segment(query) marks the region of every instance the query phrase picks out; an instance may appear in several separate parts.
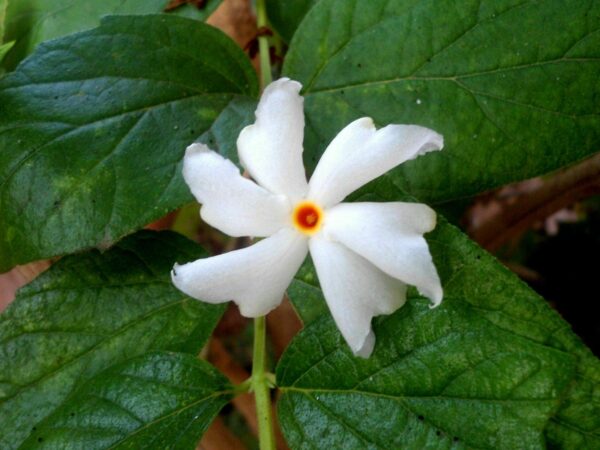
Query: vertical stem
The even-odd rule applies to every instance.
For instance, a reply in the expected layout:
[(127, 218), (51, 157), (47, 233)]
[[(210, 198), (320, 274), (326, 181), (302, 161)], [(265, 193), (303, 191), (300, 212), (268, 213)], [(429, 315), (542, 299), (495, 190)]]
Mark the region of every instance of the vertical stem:
[[(260, 450), (276, 450), (271, 407), (270, 388), (266, 375), (266, 321), (264, 316), (254, 319), (254, 345), (253, 352), (252, 385), (255, 396), (259, 433), (259, 440)], [(258, 37), (261, 79), (261, 86), (263, 90), (272, 80), (268, 36), (262, 35)], [(259, 29), (268, 25), (265, 0), (256, 0), (257, 12), (257, 25)]]
[(253, 352), (252, 385), (255, 396), (258, 422), (260, 450), (276, 450), (274, 435), (271, 406), (270, 390), (265, 371), (266, 361), (266, 321), (264, 316), (254, 319), (254, 347)]
[[(261, 79), (262, 90), (272, 81), (271, 71), (271, 67), (268, 36), (264, 35), (258, 36)], [(268, 22), (266, 10), (265, 0), (257, 0), (256, 4), (257, 8), (257, 25), (259, 29), (268, 25)]]

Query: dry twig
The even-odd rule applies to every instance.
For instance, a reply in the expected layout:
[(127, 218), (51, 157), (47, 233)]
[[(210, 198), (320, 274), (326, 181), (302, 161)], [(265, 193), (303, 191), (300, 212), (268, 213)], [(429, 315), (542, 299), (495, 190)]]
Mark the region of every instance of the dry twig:
[(535, 224), (556, 212), (586, 198), (600, 193), (600, 152), (575, 165), (559, 171), (552, 175), (542, 180), (528, 192), (513, 197), (509, 200), (499, 200), (501, 204), (497, 211), (480, 224), (470, 227), (470, 235), (482, 246), (491, 251), (496, 250), (511, 240), (516, 238)]

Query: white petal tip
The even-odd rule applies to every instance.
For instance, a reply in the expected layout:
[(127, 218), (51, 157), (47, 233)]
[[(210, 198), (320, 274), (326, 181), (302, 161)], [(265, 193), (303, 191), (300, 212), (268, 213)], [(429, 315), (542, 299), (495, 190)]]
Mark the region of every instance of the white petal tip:
[(442, 135), (436, 132), (433, 132), (434, 135), (428, 144), (425, 145), (422, 150), (422, 153), (426, 153), (432, 151), (438, 151), (443, 149), (444, 145), (444, 139)]
[(287, 77), (283, 77), (274, 81), (268, 85), (265, 89), (265, 91), (271, 91), (277, 89), (277, 90), (290, 88), (298, 94), (302, 88), (302, 84), (297, 81), (291, 79)]
[(430, 152), (442, 150), (444, 146), (444, 139), (442, 135), (431, 129), (418, 125), (393, 125), (393, 124), (383, 128), (384, 129), (392, 129), (398, 126), (398, 129), (407, 128), (411, 130), (414, 141), (411, 145), (418, 145), (418, 150), (408, 159), (414, 159), (425, 154)]
[(429, 306), (430, 309), (434, 309), (438, 307), (441, 303), (443, 298), (443, 293), (440, 288), (439, 294), (437, 291), (434, 296), (428, 296), (432, 302)]
[(356, 348), (352, 348), (353, 354), (356, 356), (366, 359), (370, 357), (373, 351), (375, 343), (375, 335), (371, 329), (368, 334), (365, 338), (361, 345)]
[(429, 274), (429, 278), (426, 283), (419, 285), (415, 285), (420, 295), (429, 299), (432, 304), (429, 308), (434, 308), (438, 306), (442, 301), (444, 295), (443, 290), (439, 276), (433, 267), (434, 272)]
[(193, 143), (186, 148), (185, 156), (190, 156), (195, 154), (202, 153), (211, 152), (211, 151), (208, 146), (202, 143)]
[(438, 284), (437, 286), (430, 287), (424, 288), (426, 287), (417, 287), (419, 294), (427, 298), (431, 301), (430, 309), (434, 309), (441, 304), (443, 297), (443, 291), (442, 287)]
[(180, 265), (175, 263), (171, 271), (171, 280), (174, 286), (179, 290), (185, 294), (191, 297), (196, 298), (188, 292), (187, 287), (188, 283), (182, 273), (183, 267), (186, 265)]
[(366, 129), (374, 129), (376, 128), (373, 120), (371, 117), (364, 117), (357, 119), (348, 126), (353, 125), (360, 126)]
[(174, 264), (173, 269), (171, 271), (171, 278), (174, 283), (176, 276), (177, 278), (177, 270), (180, 266), (181, 265), (177, 264), (178, 263)]
[(419, 204), (422, 210), (420, 225), (422, 225), (422, 233), (428, 233), (434, 230), (437, 224), (437, 214), (435, 210), (424, 204)]

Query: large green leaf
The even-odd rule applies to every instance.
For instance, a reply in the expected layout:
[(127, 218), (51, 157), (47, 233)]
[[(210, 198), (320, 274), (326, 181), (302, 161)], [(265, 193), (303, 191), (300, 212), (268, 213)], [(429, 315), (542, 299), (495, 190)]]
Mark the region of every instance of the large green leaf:
[(415, 123), (433, 128), (445, 136), (446, 150), (407, 163), (389, 175), (394, 182), (422, 201), (440, 202), (471, 195), (508, 182), (541, 174), (578, 160), (600, 149), (600, 83), (600, 0), (469, 0), (458, 2), (450, 0), (320, 0), (308, 13), (294, 37), (285, 61), (283, 74), (303, 82), (307, 118), (306, 163), (313, 168), (317, 157), (336, 133), (352, 120), (362, 116), (371, 116), (379, 126), (395, 123)]
[(231, 397), (232, 388), (224, 377), (213, 367), (191, 355), (161, 352), (145, 355), (104, 371), (86, 383), (81, 389), (68, 399), (49, 417), (35, 427), (31, 435), (20, 448), (25, 449), (38, 449), (79, 448), (88, 450), (101, 449), (157, 449), (172, 448), (193, 450), (201, 436), (217, 413)]
[(284, 394), (279, 403), (280, 422), (290, 446), (294, 449), (320, 447), (340, 449), (387, 448), (490, 448), (498, 449), (544, 448), (543, 430), (550, 415), (557, 405), (560, 393), (572, 377), (572, 362), (568, 355), (489, 325), (486, 320), (449, 305), (440, 311), (431, 312), (425, 302), (411, 301), (400, 313), (379, 321), (377, 326), (378, 350), (369, 360), (358, 360), (352, 357), (330, 320), (319, 320), (304, 330), (289, 348), (278, 369), (278, 380)]
[(215, 307), (190, 299), (172, 286), (169, 273), (174, 261), (185, 262), (204, 254), (192, 242), (173, 233), (141, 232), (126, 239), (104, 254), (94, 251), (81, 255), (65, 257), (30, 284), (19, 291), (16, 299), (0, 318), (0, 449), (14, 449), (31, 434), (32, 427), (55, 409), (78, 387), (100, 372), (126, 359), (155, 350), (183, 351), (195, 354), (205, 343), (223, 311), (223, 307)]
[(298, 26), (304, 17), (308, 12), (319, 0), (266, 0), (267, 11), (270, 23), (277, 31), (286, 42), (290, 41)]
[[(301, 441), (317, 443), (324, 432), (331, 433), (331, 448), (342, 448), (340, 443), (347, 439), (345, 448), (389, 448), (391, 442), (404, 448), (444, 448), (452, 446), (474, 448), (544, 448), (544, 429), (548, 443), (557, 448), (600, 448), (600, 400), (597, 395), (600, 378), (600, 363), (572, 332), (569, 326), (532, 290), (453, 226), (441, 218), (438, 227), (426, 237), (444, 286), (444, 302), (436, 310), (428, 310), (426, 302), (413, 291), (407, 304), (392, 316), (374, 320), (377, 341), (374, 356), (368, 361), (353, 358), (330, 319), (317, 319), (329, 316), (313, 265), (307, 260), (287, 292), (308, 327), (292, 344), (278, 366), (278, 382), (286, 393), (280, 405), (280, 416), (287, 436), (294, 448), (302, 448)], [(389, 201), (402, 196), (390, 180), (385, 178), (372, 183), (357, 196), (357, 200)], [(386, 424), (383, 430), (375, 424)]]
[[(12, 69), (41, 42), (98, 26), (101, 16), (111, 14), (145, 14), (160, 13), (167, 4), (168, 0), (24, 0), (16, 0), (10, 2), (7, 12), (6, 29), (7, 37), (18, 42), (6, 62), (6, 67)], [(206, 19), (223, 0), (208, 0), (205, 7), (200, 10), (190, 5), (178, 9), (173, 13), (193, 18)]]
[[(240, 108), (253, 108), (253, 102), (240, 99), (240, 94), (257, 95), (256, 74), (244, 53), (220, 31), (196, 21), (165, 15), (152, 16), (112, 16), (104, 19), (99, 28), (45, 43), (14, 72), (0, 80), (0, 256), (0, 272), (15, 264), (96, 246), (105, 248), (123, 236), (191, 200), (191, 195), (181, 176), (181, 159), (186, 146), (210, 129), (215, 133), (213, 123), (233, 101)], [(232, 133), (230, 129), (220, 129), (221, 134)]]

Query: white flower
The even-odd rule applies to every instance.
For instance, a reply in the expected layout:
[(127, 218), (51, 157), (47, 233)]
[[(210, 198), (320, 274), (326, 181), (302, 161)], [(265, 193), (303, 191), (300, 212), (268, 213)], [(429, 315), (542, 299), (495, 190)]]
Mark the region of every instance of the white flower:
[(389, 125), (377, 131), (371, 118), (361, 118), (349, 124), (329, 144), (308, 184), (302, 161), (304, 120), (301, 84), (283, 77), (266, 87), (256, 112), (256, 122), (243, 130), (237, 141), (240, 162), (256, 183), (242, 176), (234, 164), (199, 142), (188, 147), (184, 160), (183, 175), (193, 194), (202, 205), (201, 216), (204, 221), (231, 236), (267, 237), (249, 247), (175, 267), (172, 273), (173, 283), (186, 294), (206, 302), (217, 303), (235, 300), (244, 316), (255, 317), (265, 315), (280, 303), (286, 289), (310, 250), (325, 298), (339, 330), (354, 353), (366, 358), (371, 354), (375, 341), (370, 320), (377, 315), (392, 313), (405, 303), (407, 284), (413, 285), (436, 306), (442, 301), (442, 287), (423, 234), (432, 230), (436, 222), (435, 211), (423, 204), (394, 202), (384, 203), (340, 203), (347, 195), (396, 166), (423, 154), (443, 147), (443, 137), (430, 129), (414, 125)]

